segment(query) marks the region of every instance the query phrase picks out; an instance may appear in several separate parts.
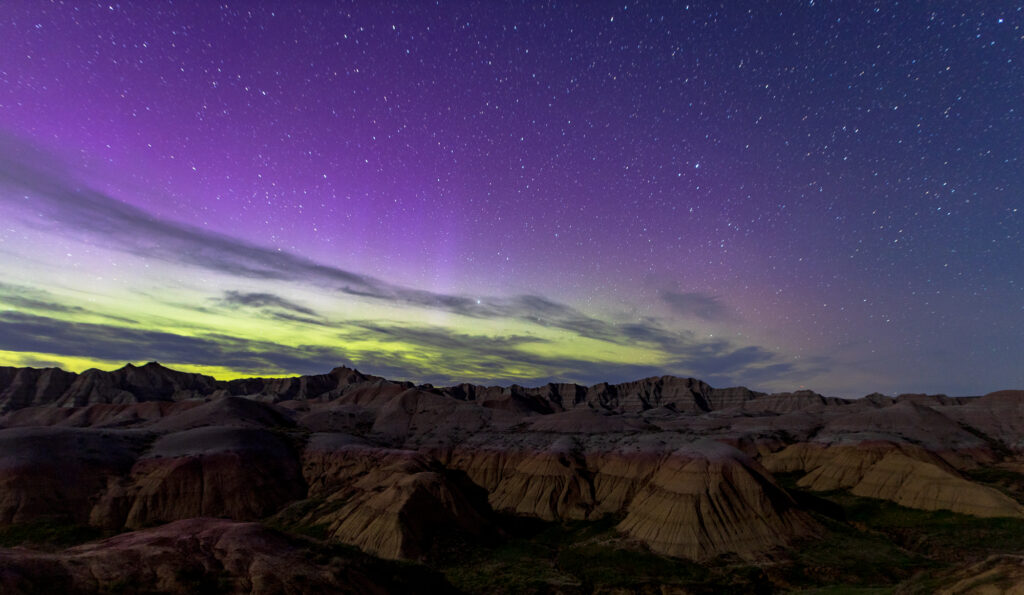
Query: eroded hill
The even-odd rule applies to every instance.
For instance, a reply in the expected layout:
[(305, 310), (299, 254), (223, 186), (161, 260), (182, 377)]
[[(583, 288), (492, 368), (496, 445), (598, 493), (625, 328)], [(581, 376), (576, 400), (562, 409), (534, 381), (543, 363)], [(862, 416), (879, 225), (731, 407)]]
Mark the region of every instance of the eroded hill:
[[(231, 552), (283, 547), (282, 553), (345, 543), (377, 558), (415, 560), (442, 571), (458, 588), (490, 592), (503, 587), (485, 581), (481, 567), (526, 591), (584, 592), (600, 588), (673, 585), (690, 591), (727, 586), (782, 590), (857, 580), (866, 585), (927, 589), (947, 579), (962, 586), (975, 571), (987, 581), (1017, 583), (1021, 574), (1002, 572), (1024, 546), (979, 546), (948, 560), (915, 530), (876, 525), (879, 515), (851, 519), (874, 505), (942, 518), (997, 535), (1024, 529), (1024, 392), (1006, 391), (970, 398), (918, 395), (841, 400), (806, 391), (770, 395), (740, 388), (715, 389), (698, 380), (658, 376), (619, 385), (522, 387), (432, 386), (390, 381), (342, 367), (320, 376), (220, 381), (151, 364), (108, 372), (0, 368), (0, 538), (36, 549), (4, 551), (0, 582), (8, 592), (31, 592), (47, 572), (60, 577), (62, 588), (87, 592), (101, 589), (111, 551), (163, 558), (153, 536), (194, 535), (195, 561), (224, 591), (279, 592), (277, 587), (234, 563)], [(844, 576), (844, 560), (820, 560), (821, 547), (851, 547), (850, 562), (866, 547), (905, 557), (909, 569), (875, 576)], [(60, 544), (25, 530), (59, 523), (117, 537), (55, 552)], [(319, 565), (290, 567), (326, 591), (344, 591)], [(182, 584), (157, 573), (139, 579), (151, 589), (174, 591)], [(587, 564), (588, 555), (601, 569), (619, 568), (613, 560), (634, 559), (634, 563), (609, 576)], [(204, 540), (227, 544), (215, 555), (200, 546)], [(296, 546), (285, 533), (301, 533), (314, 539)], [(322, 562), (351, 567), (335, 554)], [(515, 575), (516, 564), (533, 565), (533, 571)], [(710, 568), (744, 569), (728, 576)], [(423, 569), (439, 585), (446, 579)]]

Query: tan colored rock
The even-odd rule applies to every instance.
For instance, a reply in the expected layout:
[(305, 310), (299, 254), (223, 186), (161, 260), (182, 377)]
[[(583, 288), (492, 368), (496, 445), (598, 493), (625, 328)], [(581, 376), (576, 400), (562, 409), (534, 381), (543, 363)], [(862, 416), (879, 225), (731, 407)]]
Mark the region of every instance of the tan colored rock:
[(657, 553), (693, 559), (705, 559), (726, 553), (735, 553), (745, 558), (756, 559), (775, 547), (784, 546), (797, 536), (805, 535), (815, 530), (814, 524), (806, 514), (798, 510), (790, 497), (757, 462), (731, 447), (710, 441), (701, 441), (693, 446), (677, 451), (664, 460), (647, 484), (630, 503), (627, 516), (618, 526), (619, 530), (643, 542)]
[(296, 420), (299, 425), (313, 432), (368, 433), (375, 420), (375, 412), (358, 405), (346, 403), (330, 403), (310, 406), (305, 410), (298, 413)]
[(829, 446), (805, 443), (793, 445), (763, 458), (764, 466), (774, 472), (808, 471), (796, 484), (800, 487), (816, 491), (826, 491), (846, 489), (859, 496), (888, 500), (907, 507), (928, 510), (947, 510), (982, 517), (1021, 517), (1024, 511), (1020, 504), (996, 490), (964, 479), (941, 457), (916, 445), (885, 442), (867, 442)]
[(595, 518), (603, 515), (623, 513), (640, 490), (649, 482), (665, 458), (665, 454), (657, 451), (638, 452), (609, 452), (588, 454), (586, 458), (588, 468), (593, 469), (594, 505), (590, 517)]
[(1007, 517), (1024, 518), (1024, 508), (1014, 500), (994, 489), (976, 484), (960, 477), (936, 464), (912, 458), (901, 452), (894, 451), (889, 453), (868, 469), (861, 481), (850, 490), (854, 495), (889, 500), (907, 507), (928, 510), (946, 510), (981, 517)]
[[(814, 450), (808, 449), (808, 454), (816, 451), (819, 455), (816, 461), (812, 459), (808, 461), (811, 465), (808, 473), (798, 481), (798, 486), (816, 491), (825, 491), (849, 489), (859, 484), (872, 467), (890, 452), (899, 451), (905, 445), (895, 445), (891, 443), (873, 443), (868, 442), (856, 445), (844, 445), (831, 447), (826, 450), (818, 448)], [(913, 457), (931, 460), (937, 459), (921, 449), (910, 449)]]
[(588, 518), (595, 504), (585, 459), (574, 439), (562, 436), (543, 448), (533, 449), (514, 448), (506, 449), (461, 449), (453, 454), (448, 466), (466, 471), (470, 479), (488, 491), (490, 505), (497, 511), (549, 520), (576, 519)]
[(326, 525), (328, 536), (384, 558), (420, 558), (428, 552), (439, 535), (459, 534), (472, 537), (482, 537), (493, 534), (485, 493), (465, 479), (464, 475), (446, 470), (436, 461), (418, 453), (393, 449), (383, 449), (340, 437), (322, 435), (314, 437), (306, 454), (303, 468), (310, 485), (310, 497), (325, 499), (324, 503), (302, 519), (305, 524)]
[(444, 418), (456, 408), (458, 401), (444, 396), (416, 389), (408, 389), (381, 405), (371, 431), (390, 438), (403, 438), (420, 431), (436, 428), (437, 424), (444, 422)]
[(370, 472), (380, 468), (405, 468), (412, 472), (430, 467), (430, 458), (415, 451), (374, 446), (364, 439), (347, 434), (331, 432), (312, 434), (302, 455), (302, 474), (308, 486), (309, 498), (325, 498), (338, 491), (346, 489)]
[(241, 520), (255, 520), (272, 514), (289, 501), (305, 497), (306, 491), (297, 456), (283, 439), (271, 432), (262, 429), (209, 427), (170, 434), (159, 439), (147, 455), (135, 463), (128, 478), (111, 484), (91, 512), (90, 523), (98, 526), (136, 528), (158, 523), (203, 516), (218, 516)]
[(148, 401), (178, 401), (197, 398), (210, 394), (217, 387), (217, 381), (208, 376), (180, 372), (164, 367), (154, 361), (142, 366), (129, 365), (111, 372), (90, 369), (80, 374), (55, 403), (58, 407), (83, 406), (95, 403), (127, 404)]

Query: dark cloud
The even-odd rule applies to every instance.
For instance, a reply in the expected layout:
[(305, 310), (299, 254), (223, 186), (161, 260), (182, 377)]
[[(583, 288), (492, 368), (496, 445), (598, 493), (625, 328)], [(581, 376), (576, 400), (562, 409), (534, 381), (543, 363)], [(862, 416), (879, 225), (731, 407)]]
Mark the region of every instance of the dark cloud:
[(728, 320), (734, 317), (735, 313), (716, 296), (697, 292), (681, 292), (665, 290), (660, 293), (661, 299), (668, 305), (673, 312), (685, 317), (695, 317), (710, 321), (719, 321)]
[(7, 305), (19, 309), (26, 309), (36, 311), (44, 311), (52, 313), (64, 313), (66, 314), (87, 312), (82, 307), (67, 305), (56, 302), (54, 297), (48, 292), (23, 286), (0, 283), (0, 305)]
[(295, 312), (306, 316), (315, 317), (319, 316), (316, 311), (274, 294), (268, 293), (245, 293), (237, 291), (226, 291), (220, 302), (228, 306), (241, 306), (258, 308), (266, 307)]
[(679, 360), (708, 376), (741, 370), (751, 366), (769, 363), (775, 360), (776, 356), (768, 350), (758, 346), (750, 346), (735, 348), (725, 341), (694, 344), (687, 351), (685, 360)]
[(222, 335), (186, 336), (164, 332), (99, 324), (79, 323), (15, 312), (0, 312), (0, 350), (23, 351), (115, 361), (153, 360), (181, 364), (216, 365), (251, 374), (284, 373), (311, 374), (324, 372), (349, 361), (340, 350), (319, 346), (288, 346), (270, 342), (246, 340)]
[(546, 339), (531, 336), (509, 335), (493, 337), (455, 333), (439, 327), (422, 327), (390, 326), (369, 322), (353, 322), (349, 325), (371, 332), (375, 339), (404, 343), (447, 351), (470, 350), (478, 350), (482, 348), (487, 352), (494, 353), (500, 350), (501, 355), (509, 355), (508, 350), (529, 344), (548, 343)]
[(60, 314), (69, 315), (76, 314), (83, 315), (87, 314), (110, 320), (118, 321), (133, 324), (133, 320), (127, 318), (104, 313), (94, 312), (78, 306), (60, 303), (57, 297), (47, 291), (19, 285), (0, 283), (0, 306), (7, 306), (17, 310), (27, 310), (52, 314)]
[[(451, 381), (501, 376), (518, 363), (549, 372), (543, 378), (583, 382), (622, 381), (642, 375), (669, 373), (721, 378), (767, 377), (793, 369), (759, 346), (737, 348), (726, 342), (697, 340), (691, 332), (670, 330), (651, 318), (619, 324), (592, 317), (572, 307), (538, 295), (478, 298), (412, 289), (185, 224), (158, 218), (75, 181), (57, 162), (25, 144), (0, 133), (0, 185), (21, 189), (21, 195), (0, 191), (0, 202), (32, 209), (34, 221), (48, 221), (63, 233), (82, 233), (88, 240), (143, 257), (203, 268), (234, 276), (311, 284), (349, 295), (390, 304), (437, 310), (477, 319), (514, 319), (588, 338), (626, 345), (641, 345), (661, 350), (676, 362), (668, 366), (616, 365), (573, 358), (556, 358), (534, 355), (522, 347), (542, 339), (518, 336), (496, 338), (456, 334), (437, 329), (364, 324), (359, 332), (374, 334), (375, 338), (419, 346), (424, 356), (417, 360), (391, 352), (360, 353), (361, 362), (374, 373), (439, 379), (438, 368), (457, 369), (466, 374)], [(9, 313), (0, 318), (0, 348), (116, 360), (158, 359), (169, 362), (213, 364), (256, 373), (283, 371), (296, 373), (321, 372), (345, 361), (339, 351), (324, 347), (293, 347), (212, 335), (191, 337), (132, 328), (62, 322), (54, 319)], [(309, 324), (325, 324), (316, 311), (275, 294), (228, 292), (220, 298), (221, 306), (253, 308), (269, 318)], [(732, 317), (732, 311), (715, 296), (665, 290), (661, 298), (678, 314), (718, 322)], [(43, 300), (22, 294), (21, 306), (47, 312)], [(51, 303), (48, 311), (56, 315), (75, 307)]]
[[(208, 230), (157, 218), (140, 209), (76, 182), (56, 161), (22, 142), (0, 134), (0, 184), (17, 187), (29, 195), (34, 210), (45, 212), (49, 221), (63, 225), (62, 232), (73, 230), (88, 236), (91, 241), (107, 244), (135, 255), (200, 267), (234, 276), (307, 283), (330, 288), (346, 294), (388, 303), (444, 311), (472, 318), (509, 318), (567, 331), (584, 337), (624, 344), (637, 341), (656, 344), (666, 349), (673, 349), (680, 339), (657, 325), (647, 321), (621, 327), (585, 314), (571, 307), (537, 295), (521, 295), (508, 298), (488, 297), (474, 298), (407, 288), (383, 280), (320, 264), (301, 256), (260, 246)], [(271, 318), (318, 324), (312, 310), (271, 294), (245, 294), (225, 295), (226, 304), (273, 308)], [(727, 310), (712, 298), (707, 298), (697, 311), (705, 316), (720, 315)], [(0, 201), (24, 204), (11, 193), (0, 193)], [(695, 294), (672, 294), (680, 305)]]
[[(13, 193), (0, 193), (0, 200), (22, 207), (30, 205), (35, 214), (46, 214), (42, 219), (60, 228), (61, 233), (79, 233), (94, 241), (138, 256), (195, 266), (239, 277), (309, 283), (333, 289), (349, 295), (401, 305), (440, 310), (475, 318), (515, 318), (544, 326), (564, 329), (586, 337), (619, 342), (624, 338), (610, 325), (567, 306), (537, 295), (525, 295), (508, 298), (474, 298), (408, 288), (379, 279), (320, 264), (301, 256), (260, 246), (232, 237), (181, 223), (157, 218), (140, 209), (79, 183), (53, 158), (8, 135), (0, 134), (0, 184), (18, 188), (29, 200), (19, 198)], [(284, 309), (309, 316), (284, 304), (277, 304)]]
[(38, 214), (44, 214), (47, 221), (59, 225), (62, 232), (77, 231), (93, 239), (136, 255), (193, 265), (233, 275), (252, 278), (319, 282), (374, 293), (381, 281), (341, 269), (322, 265), (300, 256), (259, 246), (239, 239), (181, 223), (160, 219), (134, 206), (127, 204), (76, 181), (57, 161), (26, 143), (0, 133), (0, 184), (19, 189), (26, 199), (9, 192), (0, 193), (0, 201), (30, 207)]
[(382, 293), (364, 290), (358, 290), (348, 286), (344, 286), (340, 288), (340, 292), (350, 295), (378, 299), (385, 299), (389, 297), (388, 295)]
[[(665, 365), (621, 364), (577, 358), (533, 354), (528, 349), (530, 345), (545, 342), (541, 338), (525, 336), (491, 337), (450, 332), (442, 328), (393, 326), (376, 323), (358, 322), (351, 324), (361, 331), (342, 336), (347, 339), (367, 338), (364, 331), (371, 333), (374, 339), (417, 348), (415, 358), (398, 355), (395, 351), (359, 354), (358, 361), (374, 373), (386, 375), (392, 371), (408, 377), (437, 384), (467, 382), (508, 383), (508, 370), (521, 370), (525, 367), (542, 372), (528, 378), (517, 373), (515, 381), (524, 384), (554, 382), (575, 382), (584, 384), (625, 382), (643, 377), (671, 374), (701, 378), (717, 386), (728, 386), (742, 383), (773, 382), (795, 372), (811, 373), (809, 369), (801, 370), (792, 362), (781, 362), (775, 354), (759, 346), (737, 347), (723, 340), (699, 342), (685, 335), (652, 336), (645, 330), (642, 335), (652, 342), (673, 342), (672, 360)], [(827, 363), (819, 357), (815, 369)], [(456, 374), (441, 371), (458, 369)]]
[[(512, 383), (528, 386), (537, 386), (552, 382), (574, 382), (587, 385), (605, 381), (622, 382), (639, 378), (664, 374), (664, 369), (653, 366), (597, 362), (573, 358), (560, 358), (533, 354), (515, 348), (516, 342), (492, 338), (463, 335), (445, 337), (441, 329), (396, 329), (390, 333), (376, 337), (390, 337), (406, 346), (411, 345), (421, 347), (413, 356), (397, 351), (362, 352), (355, 358), (361, 370), (386, 377), (398, 379), (411, 379), (436, 385), (452, 385), (466, 382), (488, 385), (508, 385)], [(525, 367), (535, 370), (535, 374), (524, 374)]]
[(317, 311), (275, 294), (263, 292), (253, 292), (249, 293), (230, 290), (224, 293), (222, 297), (216, 300), (219, 305), (232, 309), (245, 308), (255, 310), (261, 316), (287, 322), (293, 322), (316, 325), (325, 325), (323, 318)]
[[(456, 383), (486, 379), (509, 378), (509, 370), (529, 366), (546, 370), (558, 370), (561, 363), (556, 359), (531, 353), (521, 348), (529, 345), (548, 343), (544, 338), (516, 335), (493, 337), (452, 332), (440, 327), (387, 325), (373, 322), (355, 322), (348, 325), (348, 330), (342, 333), (342, 339), (355, 341), (370, 338), (376, 341), (394, 344), (397, 349), (385, 349), (375, 352), (360, 351), (356, 358), (361, 366), (365, 366), (375, 374), (385, 374), (392, 370), (404, 378), (409, 377), (433, 383)], [(411, 346), (413, 355), (403, 355)]]
[[(667, 365), (621, 364), (570, 357), (555, 357), (531, 353), (527, 347), (547, 342), (542, 338), (520, 335), (492, 337), (449, 332), (439, 327), (403, 327), (361, 322), (350, 325), (342, 339), (373, 339), (403, 347), (346, 353), (333, 347), (304, 345), (292, 346), (214, 334), (193, 336), (108, 325), (70, 322), (17, 312), (0, 312), (0, 350), (93, 358), (111, 361), (157, 360), (172, 364), (218, 365), (253, 375), (274, 373), (319, 374), (343, 364), (356, 366), (365, 372), (396, 379), (409, 379), (437, 384), (453, 384), (468, 381), (503, 385), (512, 380), (521, 384), (534, 385), (548, 382), (613, 383), (670, 373), (701, 378), (717, 386), (756, 382), (771, 382), (800, 371), (793, 363), (779, 361), (770, 352), (758, 347), (732, 348), (726, 341), (706, 344), (692, 343)], [(536, 371), (524, 375), (524, 368)]]
[(330, 324), (322, 320), (289, 313), (280, 311), (268, 310), (270, 311), (263, 311), (262, 314), (267, 317), (273, 319), (288, 322), (323, 326), (327, 326)]
[(671, 331), (652, 321), (646, 321), (638, 323), (625, 323), (617, 326), (616, 331), (632, 342), (643, 343), (655, 346), (669, 354), (684, 352), (693, 345), (695, 339), (693, 333), (688, 331)]
[(42, 359), (29, 356), (22, 356), (17, 362), (17, 367), (26, 367), (43, 369), (46, 368), (62, 368), (63, 364), (58, 362), (47, 359)]
[(74, 313), (83, 313), (87, 310), (77, 306), (72, 306), (36, 299), (31, 297), (15, 295), (0, 295), (0, 305), (6, 305), (18, 309), (23, 309), (27, 310), (69, 314)]

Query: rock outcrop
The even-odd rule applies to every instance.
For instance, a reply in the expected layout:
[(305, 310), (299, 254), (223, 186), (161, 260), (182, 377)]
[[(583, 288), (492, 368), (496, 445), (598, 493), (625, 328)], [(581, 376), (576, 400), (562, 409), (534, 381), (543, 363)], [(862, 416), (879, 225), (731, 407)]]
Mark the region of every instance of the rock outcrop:
[(213, 592), (264, 594), (339, 593), (363, 594), (412, 593), (446, 593), (455, 591), (441, 576), (419, 568), (400, 567), (359, 555), (320, 552), (314, 544), (302, 542), (267, 529), (257, 523), (243, 523), (222, 519), (196, 518), (125, 534), (54, 553), (38, 552), (25, 549), (0, 549), (0, 591), (9, 594), (55, 593), (80, 594), (108, 592), (160, 593), (186, 593)]
[(706, 559), (728, 552), (755, 559), (778, 547), (784, 546), (796, 537), (815, 532), (814, 523), (760, 465), (742, 453), (726, 445), (709, 441), (703, 441), (674, 452), (663, 461), (647, 483), (631, 501), (626, 518), (618, 526), (624, 533), (645, 543), (657, 553), (693, 559)]
[(916, 445), (884, 442), (865, 443), (828, 446), (804, 443), (792, 445), (780, 452), (764, 457), (766, 467), (775, 472), (807, 472), (797, 482), (798, 486), (817, 491), (847, 490), (858, 496), (888, 500), (907, 507), (928, 510), (947, 510), (982, 517), (1011, 517), (1024, 518), (1024, 508), (1016, 501), (995, 489), (968, 481), (939, 456)]
[(384, 558), (422, 558), (434, 545), (439, 536), (456, 534), (477, 539), (495, 535), (486, 501), (486, 494), (460, 473), (445, 469), (439, 462), (417, 452), (376, 447), (344, 436), (322, 434), (313, 436), (305, 453), (303, 471), (310, 486), (309, 496), (317, 505), (300, 520), (306, 525), (323, 525), (328, 536)]
[(92, 429), (48, 427), (0, 429), (0, 524), (24, 523), (47, 518), (67, 519), (73, 522), (84, 523), (88, 521), (93, 503), (115, 479), (127, 473), (148, 442), (148, 436), (137, 432), (114, 432)]
[(287, 503), (306, 494), (297, 454), (284, 439), (267, 430), (213, 426), (198, 428), (165, 435), (158, 439), (147, 454), (136, 462), (127, 477), (111, 484), (90, 515), (90, 522), (97, 526), (138, 528), (158, 523), (204, 516), (226, 517), (238, 520), (255, 520), (271, 515)]
[(1006, 391), (972, 399), (920, 394), (845, 400), (806, 391), (766, 394), (740, 387), (719, 389), (695, 379), (656, 377), (614, 385), (549, 384), (541, 387), (434, 386), (392, 381), (340, 367), (322, 376), (224, 381), (150, 364), (107, 372), (0, 368), (0, 526), (50, 518), (120, 530), (214, 515), (240, 521), (272, 519), (318, 530), (330, 540), (350, 544), (384, 558), (425, 558), (440, 547), (439, 534), (480, 541), (501, 538), (494, 513), (551, 522), (615, 519), (620, 536), (662, 554), (703, 560), (728, 553), (753, 561), (821, 529), (771, 474), (794, 473), (800, 490), (841, 491), (927, 510), (947, 510), (976, 516), (1024, 518), (1024, 490), (1011, 481), (983, 484), (971, 473), (987, 467), (1006, 469), (1024, 459), (1024, 392)]

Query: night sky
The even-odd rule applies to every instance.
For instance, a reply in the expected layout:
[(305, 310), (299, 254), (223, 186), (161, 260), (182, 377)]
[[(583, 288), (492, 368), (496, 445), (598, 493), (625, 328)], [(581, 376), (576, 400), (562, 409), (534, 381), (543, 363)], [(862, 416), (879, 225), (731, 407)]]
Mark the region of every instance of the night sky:
[(110, 369), (151, 360), (220, 377), (321, 373), (342, 364), (400, 380), (537, 384), (553, 380), (591, 383), (672, 374), (765, 390), (809, 389), (845, 396), (913, 391), (971, 394), (1024, 386), (1024, 6), (1019, 2), (692, 2), (546, 3), (448, 2), (50, 2), (6, 1), (0, 9), (0, 364)]

